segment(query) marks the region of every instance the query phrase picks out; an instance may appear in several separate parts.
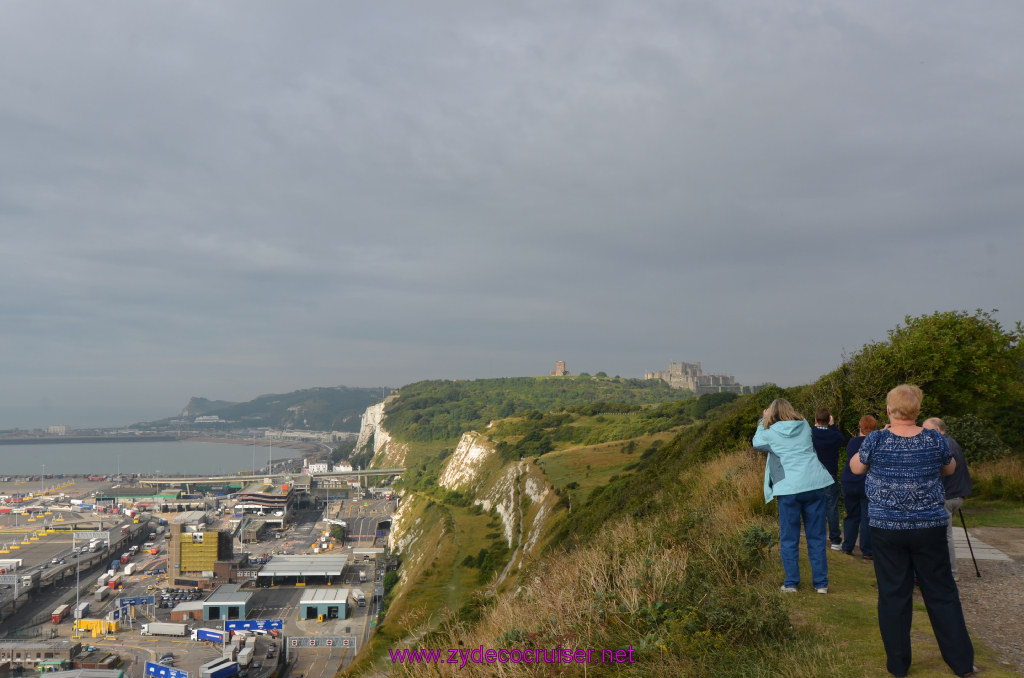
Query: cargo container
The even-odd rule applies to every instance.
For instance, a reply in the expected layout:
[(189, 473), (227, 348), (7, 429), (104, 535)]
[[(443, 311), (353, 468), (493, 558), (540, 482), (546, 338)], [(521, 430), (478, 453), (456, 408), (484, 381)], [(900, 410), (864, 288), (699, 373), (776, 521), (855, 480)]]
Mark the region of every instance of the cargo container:
[(236, 662), (223, 658), (218, 658), (199, 666), (199, 678), (227, 678), (239, 674), (239, 666)]
[(77, 619), (80, 619), (84, 617), (89, 613), (91, 605), (90, 601), (84, 601), (79, 604), (75, 611), (74, 617)]
[(131, 554), (127, 552), (126, 552), (122, 554), (121, 554), (119, 563), (123, 564), (127, 564), (131, 558)]
[(192, 631), (191, 640), (205, 641), (219, 643), (223, 643), (227, 635), (225, 631), (206, 628), (200, 628)]
[(106, 586), (112, 576), (112, 573), (108, 572), (99, 577), (98, 581), (98, 585), (102, 586)]
[(7, 570), (11, 570), (16, 569), (22, 567), (23, 559), (0, 559), (0, 569)]
[(239, 651), (236, 660), (241, 670), (242, 669), (246, 669), (251, 663), (253, 656), (253, 647), (246, 647)]
[(123, 575), (119, 573), (111, 577), (107, 584), (109, 588), (113, 589), (117, 589), (121, 584), (123, 580)]
[(152, 622), (141, 626), (141, 635), (147, 635), (151, 636), (155, 635), (170, 636), (184, 636), (189, 633), (189, 629), (187, 625), (183, 623)]
[(131, 575), (136, 571), (137, 567), (137, 563), (129, 563), (125, 565), (124, 572), (125, 575)]
[(96, 590), (94, 594), (94, 602), (102, 602), (108, 596), (111, 589), (104, 586)]
[(58, 624), (68, 617), (71, 610), (71, 606), (67, 604), (63, 604), (54, 609), (51, 615), (51, 622), (54, 624)]

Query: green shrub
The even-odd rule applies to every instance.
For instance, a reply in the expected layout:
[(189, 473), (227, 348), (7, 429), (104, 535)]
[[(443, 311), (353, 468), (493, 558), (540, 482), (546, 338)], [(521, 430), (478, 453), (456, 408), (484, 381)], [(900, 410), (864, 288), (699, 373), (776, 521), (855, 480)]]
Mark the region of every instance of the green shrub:
[(989, 423), (970, 414), (959, 417), (950, 417), (944, 420), (947, 427), (947, 432), (962, 448), (968, 464), (997, 460), (1008, 456), (1010, 451), (1002, 442)]

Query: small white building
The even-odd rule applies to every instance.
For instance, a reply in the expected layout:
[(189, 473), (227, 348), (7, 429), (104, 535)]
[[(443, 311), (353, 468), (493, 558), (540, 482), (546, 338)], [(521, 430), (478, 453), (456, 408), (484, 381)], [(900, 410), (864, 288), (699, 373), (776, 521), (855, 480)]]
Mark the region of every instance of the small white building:
[(351, 472), (353, 468), (351, 464), (347, 462), (341, 462), (333, 465), (333, 472), (344, 472), (342, 473)]
[(310, 463), (308, 466), (308, 471), (310, 475), (323, 474), (327, 473), (329, 469), (329, 464), (325, 462), (318, 462), (314, 463)]

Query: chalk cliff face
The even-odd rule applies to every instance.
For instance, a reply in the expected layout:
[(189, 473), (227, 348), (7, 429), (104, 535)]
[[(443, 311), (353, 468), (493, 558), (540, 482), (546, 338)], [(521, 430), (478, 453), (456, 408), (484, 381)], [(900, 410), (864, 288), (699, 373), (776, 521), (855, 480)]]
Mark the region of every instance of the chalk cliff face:
[[(400, 555), (402, 564), (398, 571), (399, 579), (391, 594), (386, 623), (394, 619), (400, 626), (408, 613), (424, 603), (415, 597), (421, 590), (452, 591), (446, 581), (471, 581), (481, 573), (463, 561), (465, 556), (476, 556), (485, 533), (493, 554), (498, 540), (506, 542), (507, 549), (499, 549), (501, 561), (486, 582), (478, 582), (481, 589), (493, 592), (520, 584), (528, 579), (530, 569), (540, 558), (553, 519), (559, 515), (558, 497), (547, 482), (542, 469), (531, 460), (505, 460), (489, 437), (477, 432), (466, 432), (440, 470), (436, 484), (446, 492), (407, 491), (403, 494), (398, 511), (393, 515), (388, 545), (392, 553)], [(467, 592), (464, 598), (448, 600), (445, 604), (456, 608), (472, 594)], [(465, 553), (466, 544), (475, 544), (471, 553)]]
[(383, 419), (386, 401), (368, 407), (362, 415), (360, 429), (356, 445), (357, 450), (365, 448), (366, 445), (375, 440), (375, 434)]
[(488, 461), (494, 459), (496, 452), (493, 444), (484, 436), (476, 432), (468, 432), (463, 435), (453, 454), (449, 458), (446, 466), (438, 481), (439, 485), (448, 489), (457, 490), (475, 490), (483, 478), (482, 470)]
[(473, 503), (482, 507), (484, 511), (495, 510), (502, 521), (505, 538), (510, 548), (517, 548), (513, 560), (522, 559), (524, 551), (530, 551), (537, 545), (546, 520), (557, 499), (538, 469), (528, 462), (502, 463), (495, 446), (486, 436), (476, 432), (468, 432), (463, 435), (454, 453), (450, 456), (438, 482), (440, 486), (468, 494), (473, 497)]
[(360, 429), (355, 450), (362, 450), (372, 443), (373, 457), (370, 466), (378, 468), (393, 468), (404, 467), (406, 459), (407, 448), (405, 444), (394, 441), (389, 433), (383, 428), (382, 424), (385, 414), (386, 406), (394, 400), (394, 396), (390, 396), (380, 403), (368, 407), (362, 416)]

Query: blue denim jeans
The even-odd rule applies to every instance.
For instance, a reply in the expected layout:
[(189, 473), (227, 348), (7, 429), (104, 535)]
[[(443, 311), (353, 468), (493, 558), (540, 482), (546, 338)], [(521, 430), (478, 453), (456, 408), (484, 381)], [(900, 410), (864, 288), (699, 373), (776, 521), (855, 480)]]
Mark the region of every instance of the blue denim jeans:
[(838, 510), (838, 504), (840, 496), (840, 485), (837, 481), (824, 489), (825, 495), (825, 513), (827, 521), (829, 539), (832, 544), (841, 544), (841, 537)]
[(813, 585), (816, 589), (828, 587), (827, 546), (825, 508), (825, 489), (818, 489), (791, 495), (777, 495), (780, 530), (780, 554), (785, 573), (784, 586), (796, 587), (800, 583), (799, 554), (800, 533), (802, 521), (806, 538)]

